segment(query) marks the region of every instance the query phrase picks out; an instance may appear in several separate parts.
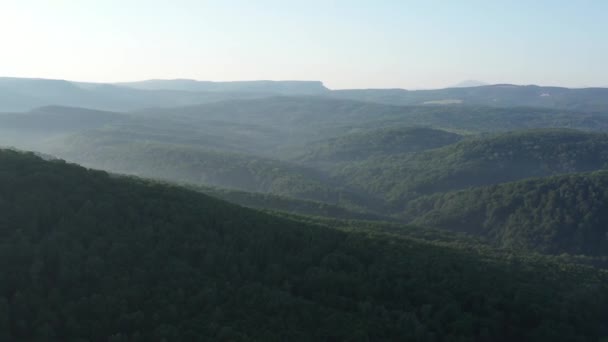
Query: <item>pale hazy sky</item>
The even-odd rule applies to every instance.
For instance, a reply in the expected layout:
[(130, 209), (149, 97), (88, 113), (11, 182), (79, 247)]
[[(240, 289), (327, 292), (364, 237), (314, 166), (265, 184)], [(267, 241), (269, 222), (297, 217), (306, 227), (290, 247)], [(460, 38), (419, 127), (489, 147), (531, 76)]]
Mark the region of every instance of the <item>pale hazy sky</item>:
[(608, 86), (608, 0), (366, 0), (208, 0), (0, 0), (0, 76), (56, 78), (84, 81), (126, 81), (154, 78), (190, 78), (215, 81), (264, 79), (283, 80), (288, 79), (321, 80), (331, 88), (395, 87), (410, 88), (429, 88), (446, 86), (467, 79), (476, 79), (488, 82), (573, 86)]

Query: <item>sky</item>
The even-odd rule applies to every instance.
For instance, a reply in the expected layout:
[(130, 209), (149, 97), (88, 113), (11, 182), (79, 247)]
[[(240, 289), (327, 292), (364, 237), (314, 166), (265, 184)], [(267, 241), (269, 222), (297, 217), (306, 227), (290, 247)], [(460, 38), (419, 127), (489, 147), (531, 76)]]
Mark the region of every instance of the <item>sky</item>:
[(493, 83), (533, 84), (575, 87), (608, 86), (608, 0), (598, 0), (315, 0), (0, 0), (0, 76), (52, 78), (96, 82), (115, 82), (158, 78), (165, 79), (184, 78), (218, 81), (245, 80), (321, 80), (331, 89), (354, 88), (396, 88), (417, 89), (445, 87), (469, 79)]

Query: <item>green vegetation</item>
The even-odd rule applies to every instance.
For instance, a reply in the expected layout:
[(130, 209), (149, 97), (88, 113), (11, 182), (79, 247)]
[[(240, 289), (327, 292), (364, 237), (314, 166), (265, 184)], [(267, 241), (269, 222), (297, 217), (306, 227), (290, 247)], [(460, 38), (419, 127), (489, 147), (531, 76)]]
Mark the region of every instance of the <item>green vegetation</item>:
[(326, 217), (342, 219), (375, 220), (394, 220), (388, 217), (365, 211), (358, 211), (323, 202), (298, 199), (266, 193), (260, 193), (199, 186), (193, 186), (187, 183), (186, 187), (232, 203), (251, 208), (292, 213), (317, 217)]
[(605, 134), (586, 133), (572, 130), (536, 130), (478, 137), (469, 137), (457, 143), (449, 144), (452, 140), (461, 139), (457, 134), (425, 128), (400, 128), (371, 130), (350, 134), (328, 141), (313, 144), (310, 151), (297, 158), (299, 165), (238, 151), (240, 146), (251, 146), (245, 137), (222, 139), (193, 132), (182, 134), (181, 125), (169, 126), (164, 134), (155, 118), (150, 118), (153, 128), (138, 128), (126, 125), (92, 131), (57, 140), (47, 148), (47, 152), (87, 166), (123, 173), (192, 184), (213, 186), (335, 204), (353, 211), (375, 212), (384, 215), (401, 211), (406, 202), (423, 195), (523, 179), (565, 173), (591, 171), (604, 168), (608, 161), (608, 139)]
[(88, 134), (73, 136), (63, 142), (63, 147), (53, 151), (57, 155), (89, 167), (110, 170), (114, 172), (198, 185), (206, 185), (253, 192), (270, 193), (277, 195), (341, 205), (351, 209), (363, 208), (367, 200), (354, 192), (341, 187), (338, 182), (331, 182), (319, 171), (294, 164), (260, 157), (192, 146), (124, 138), (118, 140), (115, 135), (106, 135), (100, 132), (89, 132)]
[(608, 305), (607, 273), (590, 268), (522, 254), (506, 257), (479, 249), (459, 248), (396, 235), (340, 230), (273, 216), (225, 203), (193, 191), (110, 175), (57, 161), (45, 161), (30, 154), (0, 151), (0, 208), (4, 214), (0, 222), (0, 333), (5, 341), (148, 341), (253, 340), (276, 341), (344, 340), (565, 341), (594, 341), (606, 336), (605, 321)]
[[(0, 149), (0, 341), (270, 341), (596, 341), (608, 336), (608, 273), (608, 197), (608, 163), (608, 119), (605, 90), (502, 86), (408, 92), (401, 90), (330, 91), (317, 82), (266, 82), (218, 83), (183, 80), (146, 82), (121, 86), (0, 78), (0, 108), (29, 108), (45, 104), (76, 105), (134, 112), (122, 113), (52, 106), (21, 113), (0, 113), (0, 143), (38, 151), (33, 155)], [(89, 170), (57, 160), (53, 156), (113, 173)]]
[(358, 187), (376, 195), (384, 195), (387, 200), (403, 205), (407, 201), (422, 195), (519, 180), (524, 178), (548, 176), (566, 173), (591, 171), (605, 168), (608, 164), (608, 135), (602, 134), (586, 133), (568, 130), (535, 130), (530, 131), (507, 133), (495, 136), (466, 139), (458, 143), (441, 148), (420, 153), (396, 155), (376, 158), (344, 165), (339, 164), (333, 172), (335, 178), (344, 180), (347, 185)]
[(303, 163), (331, 163), (364, 160), (376, 156), (384, 156), (405, 153), (417, 152), (440, 147), (458, 142), (462, 137), (456, 134), (444, 131), (426, 128), (401, 127), (403, 128), (388, 128), (349, 134), (325, 141), (312, 144), (307, 152), (297, 159)]
[[(195, 186), (213, 186), (227, 189), (213, 195), (250, 207), (345, 219), (403, 219), (403, 212), (410, 209), (409, 202), (422, 196), (537, 177), (600, 170), (608, 165), (608, 139), (605, 133), (594, 133), (564, 129), (521, 130), (536, 127), (575, 127), (587, 130), (608, 131), (608, 116), (601, 113), (532, 108), (503, 108), (472, 106), (417, 106), (407, 107), (312, 96), (277, 96), (184, 107), (147, 109), (129, 113), (114, 113), (77, 108), (47, 107), (26, 113), (0, 114), (0, 143), (30, 149), (99, 169)], [(577, 251), (548, 244), (537, 244), (540, 251), (558, 250)], [(516, 132), (496, 133), (510, 128)]]
[(558, 87), (522, 86), (506, 84), (498, 84), (487, 86), (410, 91), (399, 89), (359, 89), (334, 91), (329, 95), (337, 98), (363, 100), (396, 105), (418, 105), (431, 102), (438, 103), (442, 101), (460, 102), (467, 105), (477, 105), (501, 107), (528, 106), (532, 107), (568, 109), (590, 111), (605, 110), (608, 106), (608, 89), (604, 88), (571, 89)]
[(424, 197), (409, 203), (403, 216), (412, 220), (416, 224), (484, 236), (498, 246), (524, 249), (556, 254), (561, 253), (608, 256), (608, 171), (600, 171), (594, 173), (569, 175), (529, 180)]
[(338, 137), (345, 134), (372, 129), (410, 126), (429, 127), (451, 131), (474, 133), (491, 132), (501, 132), (525, 129), (550, 128), (567, 128), (594, 131), (608, 131), (608, 113), (577, 110), (520, 107), (498, 108), (489, 106), (469, 105), (434, 106), (400, 106), (331, 98), (295, 96), (277, 97), (219, 102), (195, 106), (140, 110), (137, 114), (142, 117), (181, 119), (197, 127), (207, 122), (226, 122), (255, 125), (269, 129), (286, 130), (290, 136), (281, 142), (284, 147)]

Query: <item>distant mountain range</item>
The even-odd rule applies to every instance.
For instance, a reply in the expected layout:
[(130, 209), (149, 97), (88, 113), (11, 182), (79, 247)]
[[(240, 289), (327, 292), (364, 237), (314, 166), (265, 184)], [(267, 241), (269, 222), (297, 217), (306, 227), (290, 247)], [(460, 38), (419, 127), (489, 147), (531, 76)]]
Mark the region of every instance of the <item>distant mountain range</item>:
[(39, 107), (53, 105), (83, 107), (100, 110), (129, 111), (155, 107), (171, 107), (195, 105), (239, 99), (251, 99), (281, 96), (313, 96), (406, 106), (431, 105), (467, 105), (501, 107), (525, 106), (588, 111), (601, 111), (608, 107), (608, 88), (596, 88), (574, 89), (555, 87), (525, 86), (504, 84), (484, 85), (477, 81), (466, 81), (450, 88), (432, 90), (370, 89), (330, 90), (319, 81), (254, 81), (220, 82), (199, 81), (183, 79), (173, 80), (151, 80), (136, 82), (111, 84), (72, 82), (64, 80), (58, 80), (23, 78), (0, 78), (0, 111), (5, 112), (30, 110)]
[(205, 103), (234, 98), (247, 98), (268, 96), (268, 94), (257, 94), (209, 93), (199, 93), (169, 90), (144, 90), (107, 84), (81, 83), (62, 80), (13, 78), (0, 78), (0, 111), (24, 111), (44, 106), (55, 105), (81, 107), (104, 110), (126, 111), (150, 107), (167, 107)]
[(576, 89), (530, 85), (525, 86), (508, 84), (497, 84), (493, 85), (465, 88), (450, 88), (442, 89), (409, 91), (401, 89), (359, 89), (332, 91), (329, 96), (348, 99), (397, 105), (451, 105), (455, 104), (470, 105), (480, 105), (496, 107), (537, 107), (589, 111), (604, 111), (608, 105), (608, 88), (590, 88)]

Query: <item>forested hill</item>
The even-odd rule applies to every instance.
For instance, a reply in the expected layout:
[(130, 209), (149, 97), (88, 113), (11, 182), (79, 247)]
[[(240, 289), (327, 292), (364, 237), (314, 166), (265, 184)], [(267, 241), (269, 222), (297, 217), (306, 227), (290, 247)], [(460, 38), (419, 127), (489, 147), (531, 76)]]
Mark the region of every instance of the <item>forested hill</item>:
[(63, 141), (61, 145), (50, 151), (54, 154), (86, 166), (120, 173), (184, 183), (213, 186), (252, 192), (271, 193), (277, 195), (341, 205), (354, 208), (366, 206), (368, 200), (355, 192), (340, 186), (339, 182), (331, 182), (319, 171), (286, 162), (244, 154), (228, 152), (216, 149), (169, 143), (157, 142), (144, 139), (121, 138), (111, 132), (99, 131), (73, 136)]
[(341, 231), (276, 217), (222, 202), (193, 191), (118, 177), (57, 161), (45, 161), (33, 155), (0, 150), (0, 251), (0, 339), (7, 341), (236, 341), (338, 341), (451, 340), (472, 341), (595, 341), (608, 335), (605, 323), (608, 307), (607, 274), (591, 268), (557, 263), (547, 258), (531, 258), (524, 255), (503, 258), (488, 251), (450, 247), (390, 235)]
[(35, 109), (28, 112), (20, 113), (0, 113), (0, 123), (2, 126), (2, 130), (20, 132), (20, 133), (35, 132), (39, 134), (51, 134), (61, 132), (72, 132), (82, 130), (95, 128), (116, 122), (124, 118), (123, 114), (80, 108), (50, 106)]
[(209, 195), (233, 203), (246, 207), (273, 211), (318, 217), (326, 217), (338, 219), (347, 219), (385, 221), (395, 221), (392, 218), (371, 212), (367, 212), (363, 210), (348, 209), (341, 206), (324, 202), (298, 199), (291, 197), (283, 196), (267, 193), (260, 193), (202, 186), (194, 186), (187, 183), (186, 187)]
[(385, 194), (387, 199), (399, 202), (427, 194), (506, 182), (532, 177), (550, 176), (564, 173), (593, 171), (608, 167), (608, 135), (582, 132), (571, 130), (553, 130), (549, 129), (507, 133), (493, 136), (466, 139), (458, 143), (437, 149), (414, 154), (373, 158), (360, 162), (351, 163), (334, 171), (336, 177), (348, 181), (351, 185), (363, 187), (372, 193)]
[(441, 104), (446, 103), (451, 104), (482, 105), (500, 107), (527, 106), (569, 109), (591, 111), (604, 110), (608, 104), (608, 88), (592, 88), (572, 89), (560, 87), (548, 87), (532, 85), (523, 86), (508, 84), (496, 84), (483, 86), (409, 91), (401, 89), (355, 89), (332, 91), (331, 96), (339, 98), (363, 100), (381, 103), (400, 105)]
[(383, 156), (402, 153), (417, 152), (440, 147), (458, 142), (462, 137), (457, 134), (435, 129), (418, 127), (397, 127), (358, 132), (311, 144), (308, 149), (298, 160), (304, 163), (329, 163), (364, 160), (374, 156)]
[(423, 197), (408, 204), (403, 216), (413, 219), (413, 223), (425, 226), (470, 233), (487, 237), (499, 246), (532, 250), (556, 254), (563, 253), (608, 256), (608, 170), (591, 173), (560, 176), (522, 181)]
[(523, 107), (519, 106), (507, 108), (475, 105), (459, 105), (441, 106), (427, 105), (405, 106), (390, 105), (363, 101), (359, 99), (344, 99), (313, 96), (276, 96), (265, 98), (232, 100), (184, 107), (147, 109), (136, 112), (145, 117), (178, 117), (193, 123), (212, 120), (260, 125), (264, 127), (286, 129), (291, 133), (311, 141), (336, 137), (338, 133), (349, 133), (353, 129), (389, 128), (399, 126), (420, 126), (468, 132), (500, 132), (522, 129), (547, 128), (569, 128), (594, 131), (608, 130), (608, 114), (604, 111), (592, 111)]

